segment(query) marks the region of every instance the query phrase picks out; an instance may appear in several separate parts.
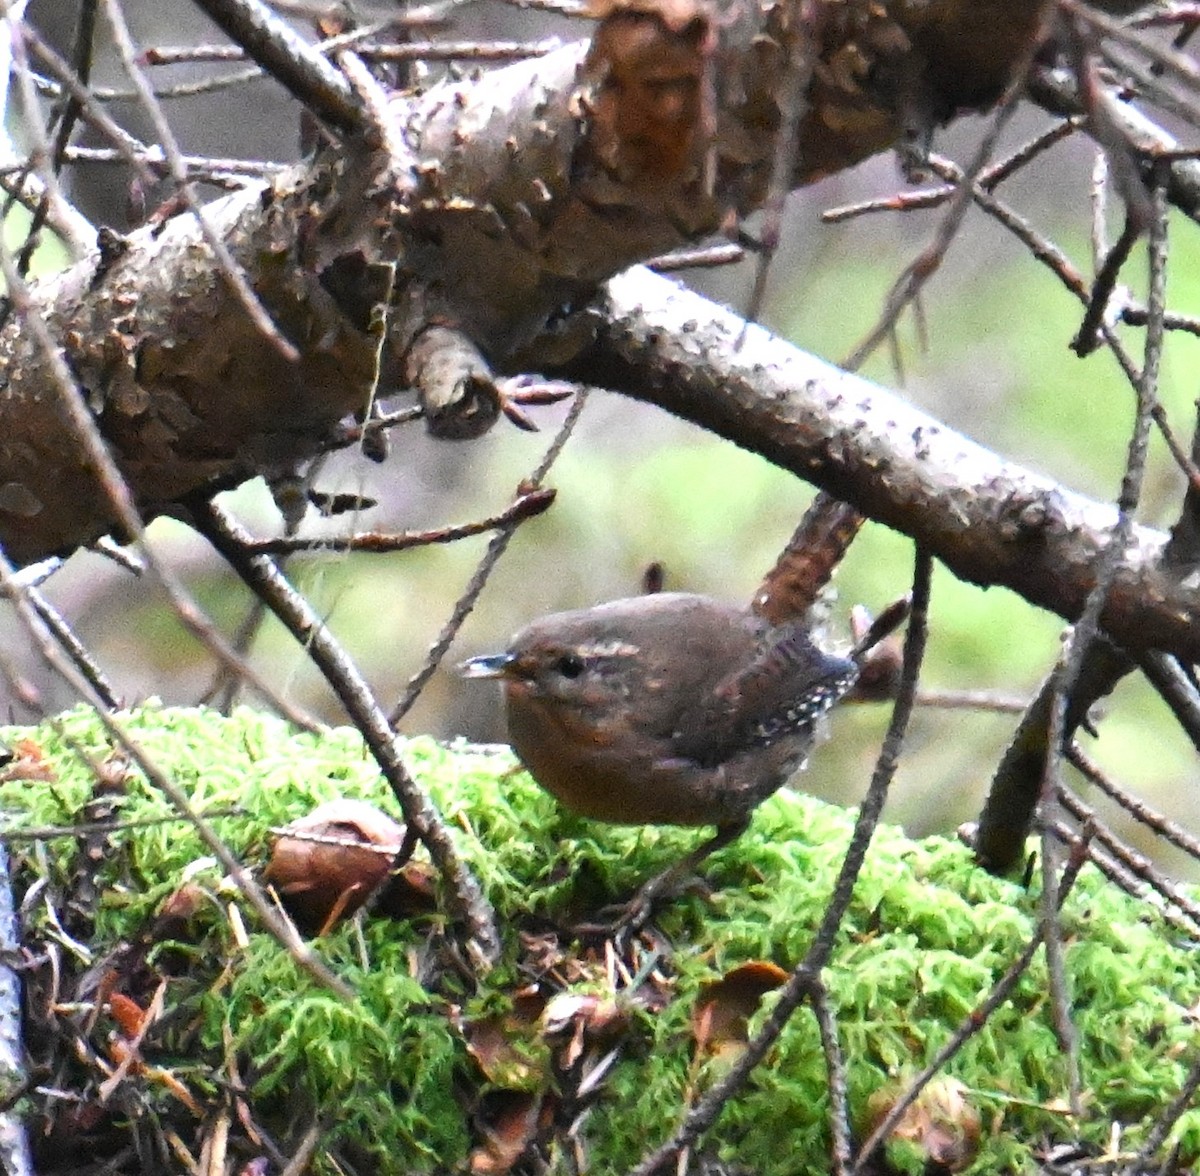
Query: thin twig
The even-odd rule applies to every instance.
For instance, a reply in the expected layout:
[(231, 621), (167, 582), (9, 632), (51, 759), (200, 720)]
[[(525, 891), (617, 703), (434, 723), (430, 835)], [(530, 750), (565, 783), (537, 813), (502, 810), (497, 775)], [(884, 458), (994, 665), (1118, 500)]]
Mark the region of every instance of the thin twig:
[[(363, 60), (377, 62), (408, 61), (517, 61), (549, 54), (562, 46), (562, 38), (552, 37), (537, 41), (418, 41), (395, 43), (364, 43), (363, 30), (356, 30), (354, 39), (348, 42), (357, 46), (356, 52)], [(174, 65), (182, 63), (237, 62), (247, 60), (249, 54), (239, 45), (170, 45), (147, 48), (143, 55), (148, 66)], [(312, 47), (318, 51), (328, 53), (330, 42), (318, 42)], [(255, 71), (254, 76), (262, 76), (262, 71)]]
[(818, 978), (810, 992), (810, 1001), (820, 1036), (828, 1074), (827, 1087), (829, 1102), (828, 1115), (831, 1139), (831, 1159), (833, 1176), (845, 1176), (850, 1170), (853, 1159), (850, 1133), (845, 1058), (838, 1039), (836, 1015), (826, 986)]
[(797, 0), (791, 26), (785, 26), (784, 34), (792, 39), (786, 46), (786, 65), (777, 101), (780, 117), (770, 175), (764, 201), (760, 235), (760, 251), (756, 262), (754, 281), (745, 315), (747, 324), (757, 321), (764, 301), (770, 263), (779, 246), (786, 198), (792, 187), (800, 150), (800, 131), (804, 116), (809, 108), (808, 93), (821, 48), (825, 24), (830, 16), (829, 6), (819, 0)]
[[(969, 1040), (985, 1027), (993, 1013), (1004, 1004), (1019, 981), (1026, 974), (1042, 942), (1042, 930), (1039, 926), (1021, 953), (992, 988), (989, 994), (960, 1024), (958, 1028), (911, 1083), (874, 1128), (857, 1155), (852, 1176), (874, 1170), (871, 1161), (924, 1089)], [(1088, 859), (1085, 839), (1081, 839), (1063, 875), (1059, 889), (1060, 901), (1065, 899), (1076, 879), (1079, 871)]]
[[(225, 176), (243, 176), (248, 180), (265, 178), (278, 173), (289, 165), (274, 161), (188, 155), (181, 155), (180, 160), (190, 173), (202, 173), (207, 176), (218, 173)], [(79, 164), (120, 164), (127, 161), (117, 149), (70, 145), (64, 153), (65, 162)], [(165, 171), (167, 163), (166, 156), (161, 147), (155, 144), (146, 146), (138, 157), (152, 168)], [(0, 169), (0, 177), (10, 173), (15, 169)]]
[(24, 591), (31, 605), (43, 622), (49, 632), (87, 680), (103, 706), (110, 710), (120, 709), (121, 703), (111, 682), (90, 652), (56, 608), (37, 589), (29, 588)]
[(39, 36), (33, 27), (27, 25), (22, 30), (22, 37), (28, 46), (58, 80), (64, 90), (79, 106), (80, 117), (99, 134), (108, 141), (144, 183), (152, 183), (157, 176), (142, 159), (149, 148), (119, 125), (102, 107), (88, 88), (76, 77), (72, 68), (58, 53)]
[[(1003, 202), (986, 192), (977, 184), (972, 195), (976, 205), (1010, 232), (1025, 245), (1034, 259), (1044, 264), (1086, 308), (1094, 304), (1092, 288), (1059, 247), (1038, 233), (1021, 217)], [(1176, 440), (1161, 405), (1156, 402), (1150, 411), (1177, 464), (1189, 481), (1200, 489), (1200, 469)], [(1131, 384), (1135, 384), (1139, 378), (1137, 367), (1115, 330), (1115, 324), (1102, 316), (1095, 327)], [(1162, 314), (1163, 327), (1167, 330), (1200, 334), (1200, 319), (1168, 311), (1164, 308)], [(960, 181), (963, 175), (962, 170), (949, 161), (932, 155), (928, 166), (937, 174)], [(1132, 325), (1144, 325), (1149, 317), (1145, 307), (1126, 305), (1121, 308), (1119, 319)]]
[(1036, 37), (1013, 70), (1013, 77), (998, 103), (988, 131), (984, 136), (932, 240), (905, 270), (889, 292), (884, 310), (876, 326), (841, 366), (850, 371), (856, 371), (881, 342), (892, 335), (901, 314), (917, 297), (928, 280), (939, 268), (961, 226), (972, 199), (974, 186), (992, 154), (1001, 134), (1014, 113), (1041, 39)]
[[(1146, 902), (1150, 896), (1149, 887), (1123, 864), (1091, 842), (1091, 830), (1086, 828), (1082, 835), (1077, 826), (1061, 818), (1055, 818), (1046, 825), (1049, 836), (1072, 853), (1083, 847), (1086, 840), (1086, 859), (1110, 882), (1119, 890), (1139, 902)], [(1192, 934), (1191, 922), (1168, 906), (1161, 909), (1161, 916), (1188, 935)]]
[[(11, 62), (19, 76), (26, 116), (25, 130), (31, 141), (31, 152), (16, 187), (24, 191), (30, 171), (37, 167), (37, 183), (41, 189), (17, 262), (17, 270), (23, 277), (27, 274), (44, 225), (52, 218), (56, 223), (77, 229), (83, 218), (67, 200), (59, 184), (63, 153), (80, 113), (80, 102), (72, 96), (62, 106), (58, 133), (52, 148), (47, 140), (42, 120), (32, 116), (37, 106), (24, 38), (26, 23), (12, 19), (10, 6), (6, 2), (4, 8), (9, 18), (6, 33), (10, 36)], [(85, 0), (80, 9), (74, 48), (75, 68), (85, 85), (90, 71), (97, 0)], [(73, 249), (90, 247), (95, 234), (89, 224), (86, 234), (73, 233), (66, 239)], [(18, 198), (13, 192), (4, 203), (2, 221), (7, 224), (13, 205)]]
[[(451, 615), (430, 647), (421, 666), (408, 682), (402, 695), (388, 716), (390, 725), (395, 728), (412, 707), (425, 684), (435, 671), (471, 611), (497, 563), (507, 548), (520, 523), (518, 518), (499, 527), (463, 593), (457, 601)], [(521, 484), (519, 492), (522, 497), (538, 491), (574, 429), (586, 404), (588, 391), (581, 386), (557, 434), (536, 468)]]
[(1136, 1176), (1149, 1170), (1150, 1160), (1166, 1140), (1172, 1128), (1191, 1107), (1193, 1097), (1200, 1087), (1200, 1056), (1196, 1056), (1178, 1093), (1167, 1107), (1149, 1132), (1141, 1149), (1124, 1171), (1131, 1176)]
[(1176, 720), (1195, 748), (1200, 752), (1200, 692), (1176, 659), (1158, 651), (1151, 651), (1139, 658), (1139, 665), (1147, 679), (1169, 707)]
[[(1150, 285), (1144, 366), (1136, 384), (1137, 406), (1117, 508), (1118, 516), (1109, 541), (1098, 561), (1095, 584), (1071, 633), (1055, 678), (1048, 737), (1048, 749), (1041, 793), (1041, 809), (1045, 819), (1050, 812), (1062, 783), (1059, 774), (1062, 754), (1066, 705), (1090, 646), (1099, 633), (1100, 616), (1129, 541), (1143, 481), (1152, 416), (1150, 409), (1157, 399), (1157, 385), (1164, 335), (1163, 318), (1167, 261), (1167, 233), (1165, 187), (1159, 183), (1152, 192), (1155, 214), (1150, 230)], [(1060, 1038), (1068, 1055), (1071, 1105), (1077, 1112), (1081, 1095), (1077, 1044), (1070, 1018), (1062, 955), (1061, 929), (1057, 920), (1057, 879), (1048, 829), (1042, 838), (1043, 915), (1050, 982)]]
[(336, 59), (360, 109), (360, 126), (357, 131), (372, 148), (383, 152), (394, 167), (411, 154), (405, 139), (403, 128), (391, 109), (387, 90), (367, 67), (363, 59), (350, 48), (339, 50)]
[(509, 506), (493, 515), (468, 523), (424, 530), (393, 533), (366, 532), (343, 536), (287, 537), (250, 541), (246, 550), (251, 554), (276, 555), (318, 551), (390, 553), (422, 546), (445, 544), (506, 527), (543, 513), (553, 502), (556, 492), (551, 489), (522, 490)]
[[(108, 834), (133, 829), (154, 827), (185, 822), (189, 819), (180, 815), (106, 821), (77, 822), (69, 825), (25, 827), (20, 828), (6, 827), (0, 829), (0, 842), (16, 843), (31, 841), (46, 841), (60, 839), (76, 839), (89, 834), (98, 833)], [(245, 816), (245, 810), (234, 807), (224, 807), (205, 811), (199, 814), (204, 820)]]
[[(1200, 162), (1192, 158), (1180, 158), (1177, 154), (1180, 144), (1153, 121), (1130, 104), (1113, 102), (1106, 108), (1106, 117), (1116, 131), (1125, 137), (1132, 148), (1149, 160), (1162, 159), (1169, 173), (1168, 196), (1170, 202), (1193, 220), (1200, 221)], [(1030, 72), (1028, 90), (1031, 98), (1050, 112), (1061, 115), (1078, 115), (1082, 108), (1078, 80), (1070, 69), (1037, 66)]]
[(923, 689), (918, 692), (916, 703), (918, 707), (934, 709), (961, 710), (974, 710), (1002, 714), (1022, 714), (1029, 705), (1028, 699), (997, 694), (987, 691), (963, 691)]
[[(121, 746), (146, 777), (148, 782), (165, 796), (181, 816), (191, 824), (201, 839), (226, 870), (238, 891), (259, 916), (266, 928), (298, 965), (319, 984), (346, 999), (351, 999), (354, 993), (301, 939), (293, 924), (281, 915), (249, 873), (213, 828), (208, 819), (193, 807), (186, 791), (162, 771), (113, 714), (99, 706), (95, 711), (97, 717), (115, 743)], [(45, 644), (44, 651), (49, 666), (84, 698), (89, 696), (90, 684), (52, 644)], [(0, 551), (0, 583), (8, 588), (19, 615), (33, 634), (37, 634), (38, 619), (21, 593), (12, 591), (12, 566)]]
[(700, 247), (692, 249), (682, 249), (650, 259), (645, 263), (647, 267), (657, 273), (670, 273), (691, 268), (709, 268), (740, 263), (746, 258), (746, 249), (740, 245), (727, 243)]
[(803, 960), (797, 965), (762, 1027), (723, 1077), (694, 1105), (671, 1138), (640, 1161), (629, 1176), (656, 1176), (713, 1125), (723, 1108), (741, 1088), (775, 1042), (796, 1010), (820, 988), (820, 973), (828, 961), (886, 799), (888, 788), (897, 766), (913, 704), (926, 641), (932, 560), (924, 550), (917, 550), (911, 610), (905, 641), (901, 684), (887, 732), (866, 796), (861, 804), (849, 846), (821, 924)]
[[(218, 76), (208, 76), (196, 80), (155, 87), (152, 92), (157, 99), (168, 100), (215, 93), (265, 79), (270, 79), (271, 75), (257, 66)], [(431, 14), (424, 18), (415, 10), (408, 13), (397, 13), (388, 19), (369, 23), (316, 43), (311, 49), (327, 55), (341, 47), (358, 45), (384, 30), (401, 24), (414, 26), (424, 24), (431, 26), (441, 23), (444, 18)], [(90, 92), (98, 102), (126, 101), (139, 98), (136, 90), (96, 86)], [(245, 61), (247, 54), (238, 46), (214, 47), (213, 60)], [(53, 97), (59, 95), (55, 83), (45, 79), (34, 78), (38, 87)], [(152, 47), (141, 55), (146, 65), (163, 64), (151, 59), (156, 51)], [(221, 48), (229, 54), (223, 58), (217, 56)], [(462, 0), (448, 0), (452, 4)]]
[(1133, 216), (1127, 215), (1122, 231), (1116, 243), (1104, 255), (1093, 284), (1085, 315), (1072, 346), (1073, 350), (1082, 358), (1092, 353), (1104, 338), (1101, 329), (1120, 274), (1141, 234), (1140, 227)]
[(1067, 812), (1090, 829), (1093, 837), (1130, 875), (1162, 899), (1164, 904), (1172, 905), (1185, 916), (1190, 925), (1186, 927), (1187, 933), (1194, 936), (1200, 934), (1200, 904), (1194, 900), (1179, 886), (1164, 874), (1146, 857), (1122, 839), (1101, 820), (1093, 808), (1085, 803), (1073, 790), (1064, 784), (1059, 787), (1058, 800)]
[(0, 582), (0, 595), (18, 604), (17, 598), (23, 598), (41, 622), (43, 629), (38, 635), (43, 657), (46, 653), (44, 641), (47, 637), (56, 641), (88, 682), (101, 704), (111, 710), (116, 710), (120, 705), (112, 686), (102, 669), (62, 616), (39, 590), (38, 586), (61, 566), (61, 560), (53, 559), (26, 569)]
[[(1062, 929), (1058, 917), (1060, 902), (1058, 864), (1048, 823), (1053, 802), (1061, 788), (1061, 749), (1066, 729), (1067, 698), (1078, 676), (1086, 643), (1073, 637), (1072, 644), (1064, 651), (1052, 679), (1046, 740), (1046, 753), (1042, 769), (1038, 807), (1043, 816), (1040, 863), (1041, 884), (1041, 933), (1045, 944), (1051, 1003), (1059, 1045), (1066, 1058), (1068, 1079), (1068, 1102), (1074, 1115), (1082, 1112), (1082, 1093), (1077, 1036), (1071, 1014), (1072, 1001), (1067, 990)], [(1096, 631), (1094, 623), (1086, 632), (1090, 635)], [(1100, 604), (1094, 608), (1098, 619)], [(1104, 595), (1095, 592), (1101, 602)]]
[[(866, 214), (878, 212), (904, 212), (937, 207), (946, 203), (957, 191), (957, 181), (936, 187), (900, 192), (848, 205), (827, 209), (820, 215), (823, 223), (839, 223)], [(983, 169), (976, 184), (987, 193), (1052, 147), (1078, 131), (1083, 124), (1082, 117), (1061, 119), (1001, 160)]]
[(473, 875), (462, 859), (444, 823), (431, 802), (406, 769), (395, 737), (365, 678), (319, 616), (267, 556), (247, 554), (249, 535), (228, 513), (211, 501), (200, 501), (193, 505), (194, 524), (257, 597), (261, 598), (307, 652), (358, 727), (402, 809), (409, 830), (423, 842), (447, 886), (453, 915), (467, 923), (472, 947), (485, 967), (495, 962), (499, 954), (499, 940), (494, 915)]
[(1067, 760), (1092, 783), (1123, 809), (1134, 819), (1196, 860), (1200, 860), (1200, 839), (1149, 806), (1141, 799), (1120, 786), (1106, 773), (1075, 743), (1067, 749)]
[(197, 5), (268, 74), (279, 82), (311, 112), (338, 131), (352, 133), (364, 129), (361, 106), (346, 78), (320, 53), (308, 45), (283, 21), (257, 0), (196, 0)]

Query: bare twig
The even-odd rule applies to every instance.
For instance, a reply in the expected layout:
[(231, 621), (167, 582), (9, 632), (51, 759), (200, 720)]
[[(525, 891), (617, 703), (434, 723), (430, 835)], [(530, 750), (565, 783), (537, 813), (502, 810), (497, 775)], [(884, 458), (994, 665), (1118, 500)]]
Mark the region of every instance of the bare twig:
[(84, 644), (74, 632), (67, 621), (42, 593), (34, 588), (25, 588), (24, 593), (49, 632), (76, 666), (91, 686), (101, 704), (110, 710), (118, 710), (121, 704), (113, 687), (104, 671)]
[[(1131, 534), (1133, 515), (1139, 502), (1152, 420), (1151, 406), (1157, 401), (1157, 382), (1162, 353), (1167, 253), (1166, 201), (1163, 185), (1154, 191), (1155, 215), (1150, 232), (1150, 319), (1147, 325), (1144, 366), (1136, 385), (1137, 408), (1118, 505), (1118, 519), (1096, 572), (1096, 583), (1069, 640), (1060, 669), (1056, 674), (1048, 735), (1048, 752), (1041, 794), (1042, 813), (1048, 814), (1062, 784), (1059, 778), (1067, 698), (1074, 688), (1089, 647), (1099, 632), (1100, 616)], [(1042, 841), (1043, 912), (1048, 964), (1060, 1038), (1069, 1056), (1072, 1106), (1077, 1108), (1080, 1096), (1077, 1047), (1071, 1023), (1062, 960), (1061, 933), (1057, 919), (1057, 876), (1048, 835)]]
[[(393, 729), (410, 710), (424, 686), (443, 658), (486, 584), (492, 571), (508, 546), (520, 523), (519, 518), (507, 522), (499, 527), (463, 593), (457, 601), (451, 615), (432, 644), (420, 668), (410, 679), (403, 694), (387, 717)], [(581, 387), (557, 434), (535, 469), (521, 484), (518, 496), (523, 497), (538, 490), (572, 433), (586, 404), (587, 389)]]
[(1154, 809), (1119, 785), (1084, 753), (1076, 743), (1066, 750), (1069, 762), (1093, 784), (1104, 792), (1133, 818), (1196, 860), (1200, 860), (1200, 839)]
[(1123, 1171), (1130, 1176), (1137, 1176), (1150, 1170), (1150, 1162), (1165, 1142), (1172, 1128), (1184, 1113), (1192, 1108), (1194, 1095), (1200, 1088), (1200, 1056), (1193, 1059), (1186, 1077), (1177, 1095), (1163, 1111), (1151, 1130), (1137, 1155)]
[(346, 79), (324, 57), (309, 46), (259, 0), (195, 0), (199, 7), (234, 41), (271, 76), (283, 85), (311, 111), (335, 129), (344, 132), (356, 132), (364, 127), (361, 106)]
[(989, 130), (982, 140), (932, 240), (905, 270), (889, 292), (883, 313), (866, 338), (842, 364), (848, 371), (857, 370), (881, 342), (892, 335), (902, 313), (918, 296), (926, 283), (939, 268), (961, 226), (971, 202), (973, 187), (990, 159), (1001, 134), (1014, 112), (1041, 39), (1037, 37), (1028, 48), (1022, 61), (1014, 68), (1013, 77), (997, 105)]
[(740, 1089), (771, 1048), (798, 1007), (819, 992), (820, 973), (828, 961), (878, 821), (898, 760), (912, 709), (926, 640), (932, 559), (918, 549), (909, 623), (905, 641), (902, 683), (872, 779), (859, 811), (846, 855), (822, 922), (804, 959), (797, 965), (762, 1027), (722, 1078), (694, 1105), (670, 1140), (643, 1158), (629, 1176), (653, 1176), (666, 1170), (668, 1165), (713, 1125), (724, 1106)]
[(510, 505), (495, 514), (472, 522), (420, 531), (389, 533), (365, 532), (345, 536), (285, 537), (250, 541), (246, 550), (252, 554), (276, 555), (316, 551), (385, 553), (406, 550), (416, 547), (449, 543), (509, 526), (539, 515), (549, 507), (556, 496), (553, 489), (529, 489), (523, 487)]
[(841, 1176), (850, 1171), (852, 1158), (845, 1064), (845, 1058), (838, 1039), (836, 1016), (825, 985), (818, 979), (810, 989), (810, 1001), (819, 1031), (828, 1073), (829, 1117), (831, 1141), (831, 1160), (833, 1176)]
[[(1129, 104), (1113, 103), (1107, 107), (1107, 116), (1117, 130), (1126, 136), (1130, 145), (1149, 159), (1162, 158), (1167, 169), (1169, 202), (1194, 220), (1200, 220), (1200, 161), (1176, 156), (1181, 144), (1151, 120)], [(1077, 80), (1070, 70), (1035, 67), (1029, 74), (1028, 91), (1032, 99), (1051, 112), (1063, 116), (1078, 116), (1082, 109)]]
[[(924, 1089), (966, 1042), (986, 1026), (991, 1015), (1002, 1006), (1031, 965), (1042, 942), (1042, 930), (1040, 926), (1021, 953), (996, 983), (987, 996), (961, 1023), (958, 1028), (904, 1092), (889, 1108), (888, 1112), (876, 1125), (858, 1152), (852, 1176), (872, 1170), (871, 1161)], [(1081, 838), (1063, 874), (1059, 888), (1059, 900), (1065, 900), (1081, 868), (1087, 861), (1086, 838)]]
[(786, 196), (791, 188), (799, 153), (800, 126), (809, 104), (807, 97), (817, 61), (824, 25), (831, 15), (829, 6), (819, 0), (799, 0), (793, 25), (785, 31), (791, 42), (786, 49), (788, 61), (778, 101), (781, 115), (766, 196), (754, 280), (745, 317), (749, 323), (757, 321), (766, 291), (770, 263), (779, 246)]
[[(41, 190), (34, 205), (26, 239), (17, 258), (18, 273), (26, 276), (43, 227), (48, 224), (59, 226), (59, 232), (78, 257), (83, 254), (95, 238), (92, 228), (67, 200), (58, 182), (65, 149), (80, 114), (78, 98), (71, 97), (63, 104), (53, 147), (47, 141), (41, 118), (27, 117), (26, 132), (31, 139), (32, 150), (4, 204), (3, 221), (8, 224), (8, 215), (15, 202), (31, 192), (28, 183), (31, 171), (37, 169), (36, 187)], [(28, 116), (34, 111), (36, 104), (25, 44), (24, 4), (19, 7), (5, 3), (5, 35), (12, 65), (18, 74), (24, 108)], [(90, 71), (97, 0), (84, 0), (80, 7), (74, 50), (75, 69), (85, 84)]]
[(1117, 836), (1074, 791), (1064, 784), (1059, 787), (1057, 796), (1064, 809), (1089, 829), (1095, 842), (1102, 846), (1127, 873), (1160, 897), (1164, 904), (1174, 907), (1185, 916), (1184, 929), (1191, 935), (1200, 934), (1200, 905), (1153, 864), (1151, 860)]
[(411, 777), (403, 761), (397, 741), (361, 673), (311, 606), (294, 590), (268, 556), (246, 554), (249, 534), (214, 502), (197, 502), (194, 506), (194, 524), (250, 588), (304, 647), (357, 725), (403, 811), (407, 826), (426, 846), (435, 865), (446, 882), (453, 914), (467, 923), (473, 951), (485, 967), (495, 962), (499, 953), (499, 940), (493, 913), (431, 801)]
[(916, 702), (919, 707), (934, 709), (961, 710), (974, 710), (999, 714), (1019, 714), (1025, 712), (1029, 701), (1023, 698), (1001, 695), (988, 691), (972, 691), (938, 690), (925, 688), (918, 692)]
[(1177, 660), (1167, 655), (1153, 651), (1144, 655), (1139, 662), (1144, 675), (1171, 710), (1175, 718), (1196, 749), (1200, 751), (1200, 694), (1193, 679), (1185, 672)]
[(106, 112), (90, 90), (76, 76), (69, 63), (62, 59), (53, 48), (40, 38), (33, 26), (25, 25), (22, 30), (22, 37), (34, 54), (58, 80), (69, 98), (77, 103), (80, 117), (109, 143), (144, 182), (152, 183), (156, 175), (142, 159), (148, 148), (125, 130)]
[(91, 687), (101, 705), (113, 711), (119, 706), (115, 693), (104, 672), (61, 615), (39, 590), (39, 586), (62, 566), (62, 560), (52, 559), (37, 565), (33, 565), (0, 580), (0, 595), (10, 600), (18, 609), (27, 607), (41, 624), (26, 626), (37, 643), (44, 659), (48, 662), (46, 642), (52, 639), (62, 648)]
[[(114, 715), (101, 706), (96, 709), (97, 717), (111, 737), (143, 772), (151, 786), (158, 789), (193, 827), (201, 839), (227, 871), (231, 880), (268, 930), (301, 968), (317, 982), (345, 999), (350, 999), (353, 993), (300, 938), (293, 924), (282, 916), (214, 829), (208, 819), (193, 807), (184, 789), (163, 772)], [(42, 647), (48, 664), (84, 698), (89, 696), (90, 684), (68, 660), (49, 642)], [(18, 614), (36, 637), (39, 619), (12, 582), (13, 568), (0, 552), (0, 582), (17, 605)]]
[[(147, 828), (188, 821), (185, 816), (169, 816), (107, 821), (85, 821), (66, 825), (8, 828), (0, 829), (0, 841), (10, 843), (64, 839), (76, 839), (94, 833), (109, 833), (140, 828)], [(229, 806), (205, 811), (199, 814), (205, 820), (243, 815), (243, 811)]]
[[(354, 30), (353, 34), (316, 43), (312, 48), (324, 53), (335, 47), (334, 42), (355, 45), (357, 54), (364, 60), (377, 62), (404, 61), (510, 61), (545, 55), (562, 46), (561, 38), (553, 37), (538, 41), (418, 41), (395, 43), (368, 41), (379, 29), (379, 22), (370, 28)], [(250, 56), (240, 45), (170, 45), (151, 47), (144, 52), (146, 63), (153, 66), (211, 62), (241, 62)], [(163, 91), (155, 91), (161, 97)]]
[[(827, 209), (821, 216), (823, 223), (839, 223), (865, 214), (879, 212), (904, 212), (941, 206), (948, 202), (954, 195), (962, 178), (960, 170), (953, 182), (941, 186), (914, 191), (903, 191), (846, 206)], [(1077, 132), (1082, 124), (1081, 118), (1068, 118), (1056, 122), (1005, 158), (983, 169), (977, 180), (977, 187), (986, 192), (992, 192), (999, 184), (1055, 145)]]

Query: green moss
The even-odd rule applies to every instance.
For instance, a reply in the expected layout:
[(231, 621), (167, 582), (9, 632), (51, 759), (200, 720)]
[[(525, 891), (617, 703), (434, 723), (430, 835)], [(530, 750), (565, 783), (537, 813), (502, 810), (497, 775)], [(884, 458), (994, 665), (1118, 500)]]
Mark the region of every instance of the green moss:
[[(240, 940), (226, 911), (240, 900), (188, 825), (177, 822), (120, 830), (108, 840), (89, 945), (97, 955), (139, 937), (161, 902), (186, 879), (209, 895), (169, 983), (168, 1008), (177, 1012), (152, 1061), (187, 1076), (196, 1092), (213, 1090), (232, 1051), (260, 1117), (281, 1132), (327, 1114), (335, 1143), (362, 1153), (381, 1174), (461, 1170), (471, 1145), (469, 1111), (489, 1087), (463, 1040), (462, 1018), (507, 1008), (530, 972), (520, 970), (520, 931), (565, 921), (620, 896), (696, 842), (697, 831), (605, 827), (566, 816), (504, 756), (417, 738), (404, 746), (410, 769), (431, 790), (498, 911), (506, 937), (506, 956), (479, 992), (429, 962), (437, 916), (408, 925), (375, 917), (345, 924), (316, 946), (359, 995), (350, 1005), (317, 988), (242, 908), (249, 934)], [(1041, 959), (948, 1068), (970, 1091), (985, 1123), (978, 1172), (1018, 1170), (1038, 1142), (1076, 1136), (1102, 1147), (1114, 1122), (1124, 1125), (1123, 1147), (1136, 1149), (1150, 1119), (1179, 1089), (1195, 1033), (1187, 1012), (1200, 1000), (1200, 978), (1191, 947), (1149, 912), (1085, 869), (1064, 910), (1068, 971), (1081, 1047), (1088, 1115), (1074, 1124), (1061, 1111), (1066, 1071), (1052, 1028)], [(827, 975), (846, 1058), (852, 1107), (860, 1117), (871, 1095), (918, 1071), (971, 1012), (1026, 945), (1038, 916), (1037, 894), (979, 871), (959, 844), (937, 838), (916, 843), (885, 826), (876, 838)], [(584, 1131), (592, 1171), (619, 1172), (670, 1131), (687, 1101), (725, 1062), (696, 1062), (690, 1015), (701, 987), (738, 963), (763, 958), (790, 969), (805, 951), (823, 912), (852, 827), (853, 813), (788, 792), (763, 805), (748, 835), (710, 861), (711, 896), (675, 899), (658, 922), (677, 950), (666, 964), (672, 998), (659, 1013), (635, 1012), (634, 1025)], [(235, 852), (255, 867), (265, 860), (271, 829), (336, 796), (362, 797), (395, 812), (394, 803), (353, 731), (298, 734), (280, 721), (245, 709), (226, 719), (210, 712), (145, 706), (120, 718), (128, 731), (204, 812), (238, 811), (212, 820)], [(825, 1067), (812, 1014), (802, 1009), (743, 1095), (726, 1109), (713, 1135), (718, 1151), (762, 1176), (822, 1169), (827, 1148)], [(4, 740), (33, 739), (53, 766), (52, 782), (9, 779), (0, 785), (0, 801), (12, 827), (77, 822), (94, 788), (86, 759), (105, 761), (112, 747), (94, 715), (80, 708), (36, 729), (4, 732)], [(78, 864), (73, 841), (12, 842), (19, 885), (43, 877), (52, 896), (69, 894)], [(123, 818), (170, 817), (170, 806), (134, 774), (118, 804)], [(524, 1041), (534, 1074), (546, 1063), (535, 1022)], [(35, 902), (25, 914), (27, 938), (46, 930), (45, 903)], [(1182, 1119), (1175, 1136), (1194, 1152), (1200, 1129), (1195, 1113)]]

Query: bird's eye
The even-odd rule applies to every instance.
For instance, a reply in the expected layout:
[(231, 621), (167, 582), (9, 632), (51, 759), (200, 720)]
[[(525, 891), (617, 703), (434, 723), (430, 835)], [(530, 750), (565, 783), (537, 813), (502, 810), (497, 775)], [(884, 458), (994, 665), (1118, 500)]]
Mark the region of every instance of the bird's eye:
[(577, 679), (582, 675), (585, 669), (585, 662), (581, 657), (575, 654), (565, 654), (558, 658), (555, 664), (556, 671), (563, 677), (569, 679)]

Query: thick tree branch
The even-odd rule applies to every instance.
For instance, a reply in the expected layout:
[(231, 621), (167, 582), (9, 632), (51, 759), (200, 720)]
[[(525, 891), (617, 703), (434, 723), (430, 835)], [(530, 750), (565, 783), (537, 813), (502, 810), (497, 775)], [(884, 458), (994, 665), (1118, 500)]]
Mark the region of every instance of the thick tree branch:
[[(865, 514), (913, 537), (966, 581), (1009, 587), (1032, 603), (1074, 620), (1095, 580), (1095, 567), (1116, 518), (1115, 508), (1092, 501), (1002, 458), (922, 413), (888, 391), (805, 354), (704, 299), (640, 268), (610, 281), (598, 316), (598, 341), (575, 365), (591, 380), (667, 409), (767, 458), (859, 508)], [(1165, 567), (1161, 560), (1166, 535), (1136, 526), (1101, 620), (1106, 632), (1128, 649), (1159, 648), (1200, 661), (1200, 590), (1186, 568)]]

